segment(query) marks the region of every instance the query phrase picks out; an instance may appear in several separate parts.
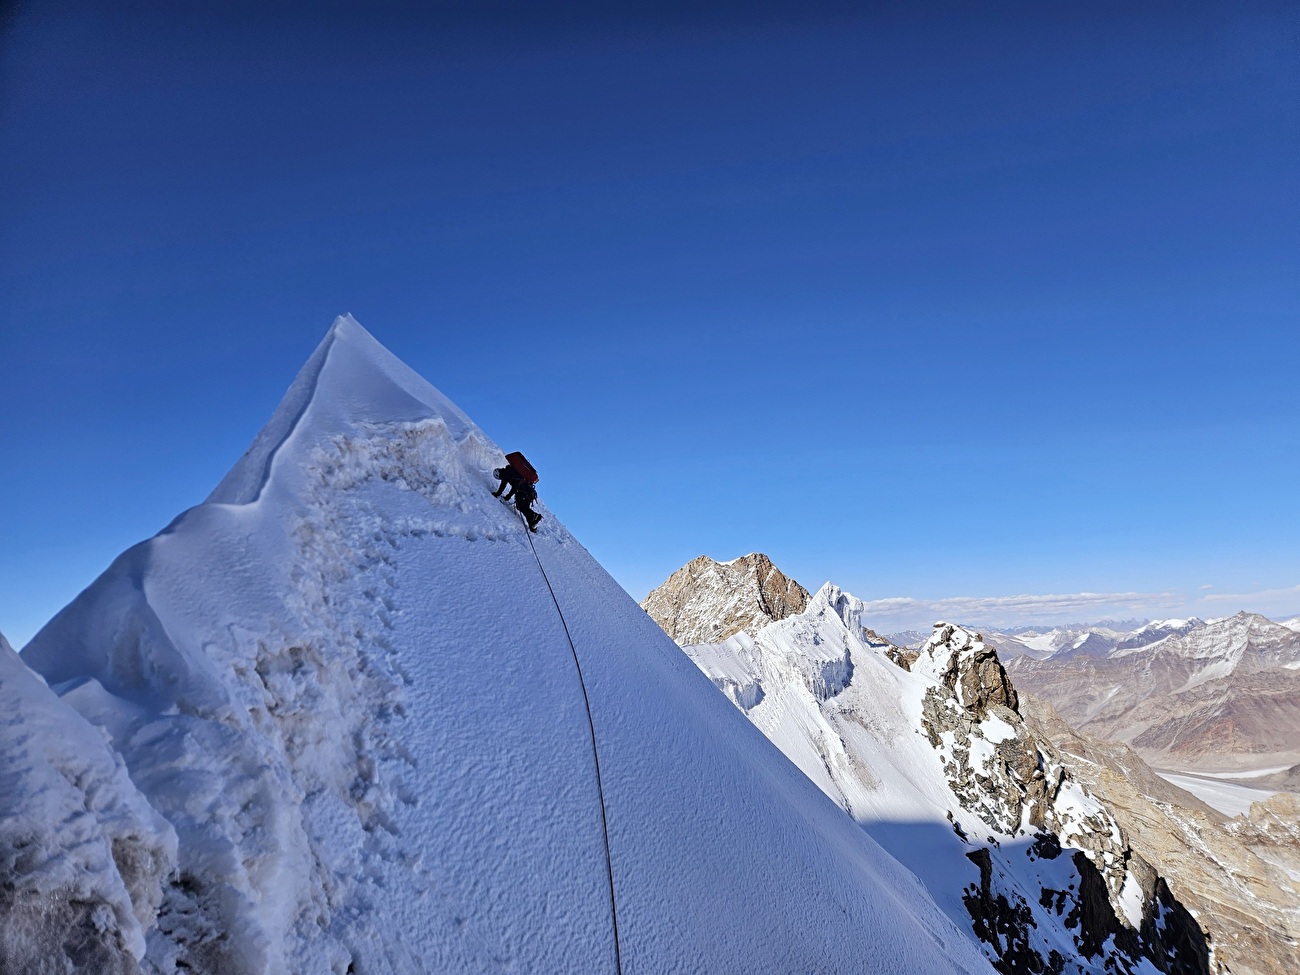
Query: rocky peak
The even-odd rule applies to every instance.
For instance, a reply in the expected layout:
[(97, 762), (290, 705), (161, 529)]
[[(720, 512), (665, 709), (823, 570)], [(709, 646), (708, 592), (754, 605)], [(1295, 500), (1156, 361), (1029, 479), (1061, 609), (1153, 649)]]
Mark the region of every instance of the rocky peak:
[(1019, 716), (1018, 696), (999, 659), (995, 648), (984, 643), (981, 635), (955, 625), (941, 622), (935, 624), (934, 631), (923, 647), (913, 668), (923, 670), (951, 692), (959, 704), (979, 720), (983, 720), (994, 706), (1002, 706)]
[(1171, 636), (1181, 636), (1207, 624), (1196, 616), (1185, 619), (1167, 619), (1154, 621), (1143, 626), (1118, 641), (1115, 646), (1116, 650), (1134, 649), (1149, 645)]
[[(1166, 974), (1206, 975), (1211, 969), (1203, 930), (1172, 894), (1157, 870), (1133, 848), (1112, 813), (1075, 779), (1061, 753), (1030, 731), (1021, 714), (1019, 698), (994, 649), (983, 642), (981, 635), (952, 624), (938, 623), (914, 660), (889, 659), (933, 681), (922, 699), (922, 730), (939, 756), (948, 783), (959, 803), (1002, 837), (1028, 837), (1033, 858), (1051, 861), (1067, 850), (1079, 882), (1063, 890), (1043, 888), (1043, 903), (1064, 917), (1084, 958), (1102, 958), (1108, 945), (1136, 969), (1144, 959)], [(981, 937), (1009, 945), (995, 965), (1001, 972), (1062, 971), (1058, 959), (1031, 947), (1031, 912), (1015, 890), (999, 889), (992, 854), (986, 847), (967, 854), (981, 869), (981, 884), (964, 892), (963, 899)]]
[(720, 642), (740, 632), (754, 635), (766, 625), (801, 612), (808, 606), (810, 595), (802, 585), (782, 573), (765, 554), (753, 553), (728, 562), (719, 562), (702, 555), (683, 566), (646, 597), (641, 606), (677, 643), (684, 645)]

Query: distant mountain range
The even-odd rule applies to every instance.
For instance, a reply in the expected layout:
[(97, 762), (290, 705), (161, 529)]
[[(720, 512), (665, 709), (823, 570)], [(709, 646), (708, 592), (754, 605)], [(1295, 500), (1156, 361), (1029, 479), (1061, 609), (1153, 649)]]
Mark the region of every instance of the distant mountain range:
[(1259, 769), (1300, 764), (1300, 631), (1247, 612), (1209, 622), (1198, 619), (1156, 621), (1124, 635), (1100, 628), (1081, 632), (1057, 631), (1031, 637), (990, 634), (987, 639), (1011, 657), (1007, 666), (1018, 686), (1049, 700), (1071, 726), (1100, 738), (1128, 742), (1151, 764), (1170, 769), (1223, 771)]
[[(1101, 738), (1127, 742), (1157, 767), (1189, 771), (1242, 772), (1300, 764), (1300, 617), (1277, 622), (1256, 614), (1243, 613), (1209, 621), (1195, 618), (1066, 625), (1045, 629), (1028, 628), (982, 629), (982, 638), (996, 649), (1019, 687), (1047, 699), (1072, 726)], [(889, 634), (890, 641), (915, 648), (924, 637), (918, 630)]]

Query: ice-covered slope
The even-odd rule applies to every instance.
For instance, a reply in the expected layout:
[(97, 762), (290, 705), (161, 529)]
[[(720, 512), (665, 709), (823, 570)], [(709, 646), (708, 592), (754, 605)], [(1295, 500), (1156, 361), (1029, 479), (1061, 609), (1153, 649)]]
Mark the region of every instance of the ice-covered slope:
[(135, 973), (145, 952), (145, 931), (153, 924), (163, 880), (171, 871), (176, 853), (176, 835), (134, 786), (100, 731), (86, 722), (31, 672), (0, 634), (0, 972), (33, 975), (74, 971), (111, 975)]
[(940, 624), (920, 651), (901, 650), (875, 638), (862, 624), (863, 604), (829, 583), (813, 596), (806, 612), (720, 643), (686, 648), (697, 664), (749, 719), (887, 849), (915, 871), (956, 924), (973, 928), (1002, 972), (1206, 972), (1214, 960), (1201, 931), (1150, 865), (1136, 854), (1105, 807), (1076, 782), (1059, 756), (1030, 732), (1017, 710), (1017, 698), (992, 648), (962, 627)]
[(463, 414), (346, 317), (333, 326), (254, 445), (210, 498), (119, 559), (30, 643), (23, 657), (113, 741), (139, 789), (177, 831), (179, 870), (162, 886), (159, 922), (147, 935), (146, 966), (155, 972), (263, 973), (614, 972), (616, 953), (600, 796), (571, 637), (585, 674), (599, 750), (623, 971), (660, 974), (695, 972), (986, 973), (988, 963), (913, 877), (854, 824), (738, 713), (550, 514), (534, 540), (563, 619), (515, 512), (489, 496), (501, 452)]

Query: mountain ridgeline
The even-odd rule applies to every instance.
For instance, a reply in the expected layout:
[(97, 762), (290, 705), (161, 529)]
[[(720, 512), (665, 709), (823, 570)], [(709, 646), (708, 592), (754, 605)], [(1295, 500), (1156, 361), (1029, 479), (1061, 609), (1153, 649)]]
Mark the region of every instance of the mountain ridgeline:
[[(827, 583), (803, 612), (721, 640), (684, 646), (699, 667), (748, 718), (873, 837), (913, 870), (956, 923), (965, 923), (985, 944), (990, 961), (1002, 972), (1230, 972), (1284, 975), (1300, 966), (1295, 937), (1300, 915), (1293, 876), (1300, 872), (1300, 827), (1294, 826), (1294, 798), (1280, 795), (1228, 830), (1225, 817), (1154, 774), (1132, 750), (1078, 735), (1043, 701), (1025, 701), (991, 641), (964, 627), (944, 623), (907, 649), (865, 628), (862, 603)], [(1091, 659), (1123, 642), (1130, 630), (1025, 635), (1026, 657)], [(1173, 621), (1145, 630), (1151, 642), (1187, 634), (1201, 622)], [(697, 605), (721, 604), (722, 597), (697, 588), (690, 594)], [(735, 578), (724, 581), (727, 602), (739, 602)], [(657, 590), (642, 605), (661, 605)]]
[[(1201, 819), (1155, 818), (1137, 799), (1112, 811), (1104, 769), (1129, 761), (1030, 713), (993, 647), (970, 629), (944, 623), (909, 650), (865, 629), (862, 603), (829, 584), (812, 595), (757, 553), (725, 564), (697, 558), (640, 609), (549, 509), (536, 536), (491, 493), (504, 454), (481, 428), (346, 315), (333, 324), (253, 443), (208, 498), (121, 555), (17, 654), (0, 640), (0, 972), (138, 975), (423, 975), (427, 973), (709, 973), (1176, 975), (1296, 971), (1279, 945), (1294, 945), (1293, 808), (1271, 804), (1228, 844), (1143, 845), (1143, 829), (1201, 828)], [(1289, 650), (1247, 625), (1241, 660), (1290, 661)], [(1201, 855), (1198, 920), (1170, 869)], [(1207, 664), (1171, 694), (1222, 677)], [(1097, 756), (1086, 775), (1069, 748)], [(1239, 887), (1270, 908), (1252, 913)]]
[(1, 835), (7, 843), (0, 867), (3, 972), (183, 975), (425, 975), (433, 973), (799, 972), (964, 975), (990, 971), (987, 959), (910, 872), (859, 828), (740, 714), (550, 512), (535, 537), (491, 492), (504, 453), (456, 407), (346, 316), (335, 323), (250, 448), (207, 499), (119, 557), (17, 655), (0, 646)]

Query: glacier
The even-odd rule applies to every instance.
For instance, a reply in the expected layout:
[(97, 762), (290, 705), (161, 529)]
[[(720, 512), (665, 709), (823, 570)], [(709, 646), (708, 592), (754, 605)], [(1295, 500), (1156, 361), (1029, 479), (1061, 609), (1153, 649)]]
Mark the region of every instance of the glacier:
[[(990, 962), (918, 879), (856, 824), (732, 705), (548, 510), (532, 547), (517, 514), (489, 494), (502, 451), (456, 407), (346, 315), (335, 322), (251, 447), (206, 500), (121, 556), (16, 656), (4, 656), (3, 690), (21, 689), (2, 749), (35, 771), (6, 781), (32, 793), (57, 775), (31, 755), (32, 714), (51, 715), (50, 728), (105, 784), (79, 860), (35, 863), (2, 879), (15, 897), (97, 897), (114, 971), (227, 975), (546, 972), (990, 973)], [(118, 836), (135, 837), (141, 865), (128, 872), (113, 857)], [(830, 658), (815, 675), (829, 687), (845, 677)], [(597, 778), (584, 694), (589, 701), (602, 778)], [(55, 850), (67, 830), (54, 824), (44, 847)]]

